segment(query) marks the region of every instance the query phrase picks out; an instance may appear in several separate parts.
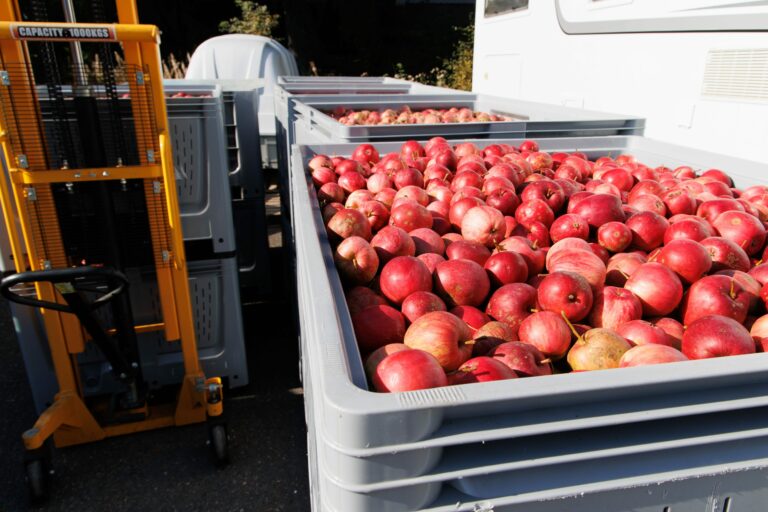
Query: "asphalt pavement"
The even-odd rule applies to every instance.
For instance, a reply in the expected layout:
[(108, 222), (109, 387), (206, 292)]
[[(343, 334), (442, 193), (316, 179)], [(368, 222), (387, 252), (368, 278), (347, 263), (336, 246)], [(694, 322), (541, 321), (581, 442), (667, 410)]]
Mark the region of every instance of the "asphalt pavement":
[[(53, 511), (186, 511), (286, 511), (297, 512), (309, 510), (306, 435), (301, 386), (298, 377), (298, 353), (295, 333), (291, 330), (290, 311), (284, 302), (269, 302), (244, 305), (244, 314), (251, 385), (227, 394), (225, 405), (229, 418), (231, 465), (220, 469), (213, 466), (206, 445), (206, 428), (202, 425), (163, 429), (55, 451), (52, 496), (48, 503), (32, 510)], [(0, 512), (30, 510), (24, 478), (21, 433), (34, 423), (36, 417), (7, 302), (0, 299)]]

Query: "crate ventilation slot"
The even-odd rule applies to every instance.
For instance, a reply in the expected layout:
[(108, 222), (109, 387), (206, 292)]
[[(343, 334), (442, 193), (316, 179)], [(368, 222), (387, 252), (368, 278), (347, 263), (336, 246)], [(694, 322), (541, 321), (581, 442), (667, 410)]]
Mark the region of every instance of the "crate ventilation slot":
[(757, 49), (710, 50), (708, 54), (704, 74), (702, 93), (703, 97), (710, 98), (768, 102), (768, 48), (755, 48)]
[(456, 403), (466, 401), (466, 396), (462, 391), (455, 387), (444, 387), (401, 393), (397, 394), (401, 406), (407, 407), (423, 405), (432, 405), (446, 403)]

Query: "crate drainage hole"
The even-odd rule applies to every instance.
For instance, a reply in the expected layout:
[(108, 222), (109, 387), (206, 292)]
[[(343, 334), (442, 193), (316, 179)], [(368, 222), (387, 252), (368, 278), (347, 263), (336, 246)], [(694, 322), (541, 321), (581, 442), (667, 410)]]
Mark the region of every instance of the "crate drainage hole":
[(671, 507), (668, 506), (664, 507), (664, 508), (662, 512), (672, 512), (671, 509)]
[(722, 512), (730, 512), (731, 508), (731, 499), (730, 497), (726, 497), (724, 501), (723, 506)]

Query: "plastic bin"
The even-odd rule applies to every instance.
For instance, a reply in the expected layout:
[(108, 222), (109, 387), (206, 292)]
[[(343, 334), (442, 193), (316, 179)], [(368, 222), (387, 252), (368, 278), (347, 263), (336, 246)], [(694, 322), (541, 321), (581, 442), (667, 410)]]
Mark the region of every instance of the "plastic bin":
[[(425, 140), (436, 135), (449, 138), (550, 137), (621, 135), (642, 135), (645, 120), (632, 117), (476, 94), (438, 95), (418, 95), (407, 96), (385, 95), (372, 99), (355, 96), (306, 96), (295, 99), (297, 143), (304, 143), (302, 136), (312, 143), (365, 142), (414, 139)], [(343, 125), (324, 113), (339, 106), (360, 110), (399, 109), (407, 105), (416, 110), (431, 108), (467, 107), (473, 110), (508, 116), (511, 121), (462, 123), (353, 126)]]
[[(230, 202), (231, 195), (227, 175), (221, 171), (227, 169), (222, 90), (218, 85), (190, 85), (180, 86), (170, 85), (165, 88), (166, 95), (171, 96), (180, 92), (191, 93), (193, 97), (167, 97), (166, 101), (182, 226), (185, 241), (199, 241), (210, 242), (210, 253), (224, 253), (236, 250)], [(47, 91), (44, 86), (38, 86), (38, 95), (42, 104), (44, 125), (50, 126), (52, 118), (46, 115)], [(126, 109), (131, 107), (128, 99), (119, 99), (120, 107)], [(127, 115), (124, 130), (133, 130), (132, 122)], [(119, 86), (118, 95), (128, 93), (128, 86)], [(74, 125), (72, 132), (77, 137), (76, 121), (74, 117), (69, 121)], [(71, 95), (71, 88), (62, 87), (65, 96)], [(55, 137), (48, 137), (50, 143), (55, 144)]]
[(219, 86), (222, 91), (225, 135), (227, 147), (229, 179), (232, 198), (232, 209), (241, 285), (249, 288), (260, 296), (267, 295), (271, 290), (265, 204), (265, 185), (259, 136), (258, 115), (258, 94), (263, 85), (262, 80), (164, 80), (167, 91), (193, 86)]
[[(694, 510), (702, 502), (718, 500), (720, 510), (727, 497), (744, 510), (761, 510), (767, 496), (762, 480), (768, 467), (768, 363), (768, 355), (762, 354), (643, 367), (503, 381), (393, 394), (367, 392), (364, 374), (351, 323), (310, 178), (303, 169), (314, 153), (349, 155), (356, 145), (333, 145), (294, 146), (292, 173), (296, 258), (304, 383), (307, 404), (313, 503), (317, 510), (395, 511), (404, 510), (470, 510), (561, 511), (624, 510), (629, 503), (636, 510)], [(766, 182), (768, 166), (637, 137), (540, 139), (543, 151), (584, 151), (592, 157), (629, 152), (648, 165), (715, 167), (730, 173), (739, 186)], [(399, 149), (400, 143), (376, 144), (382, 154)]]
[[(232, 388), (248, 385), (249, 376), (246, 361), (245, 344), (238, 281), (238, 269), (236, 258), (188, 262), (190, 289), (199, 356), (205, 375), (225, 377)], [(45, 409), (58, 390), (41, 316), (37, 309), (11, 303), (11, 307), (18, 339), (36, 407), (39, 413)], [(143, 376), (151, 389), (180, 383), (183, 376), (183, 364), (178, 344), (166, 342), (161, 332), (151, 332), (138, 335)], [(128, 269), (126, 273), (130, 282), (130, 291), (135, 320), (139, 323), (149, 322), (160, 316), (160, 306), (155, 292), (154, 272), (149, 269)], [(83, 389), (86, 396), (108, 393), (119, 388), (100, 352), (93, 344), (88, 344), (85, 352), (78, 356)]]

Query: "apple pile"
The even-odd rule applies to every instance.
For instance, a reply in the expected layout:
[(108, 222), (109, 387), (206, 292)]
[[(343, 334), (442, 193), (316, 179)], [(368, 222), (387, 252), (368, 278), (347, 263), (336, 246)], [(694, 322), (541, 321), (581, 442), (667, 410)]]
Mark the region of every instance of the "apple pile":
[(325, 113), (339, 122), (346, 125), (382, 125), (405, 124), (430, 124), (453, 123), (510, 121), (510, 117), (482, 112), (475, 112), (468, 108), (453, 107), (446, 109), (426, 109), (414, 112), (409, 106), (403, 106), (399, 110), (387, 109), (382, 111), (368, 110), (357, 111), (340, 107)]
[(768, 185), (736, 189), (728, 175), (714, 168), (698, 175), (691, 167), (649, 167), (627, 154), (590, 160), (585, 153), (545, 153), (531, 140), (516, 147), (499, 143), (480, 148), (471, 143), (451, 144), (437, 136), (423, 146), (414, 140), (403, 143), (400, 152), (381, 156), (370, 143), (358, 146), (350, 158), (316, 155), (309, 165), (365, 367), (374, 388), (385, 393), (457, 384), (665, 363), (761, 352), (768, 348), (768, 270), (766, 240)]

